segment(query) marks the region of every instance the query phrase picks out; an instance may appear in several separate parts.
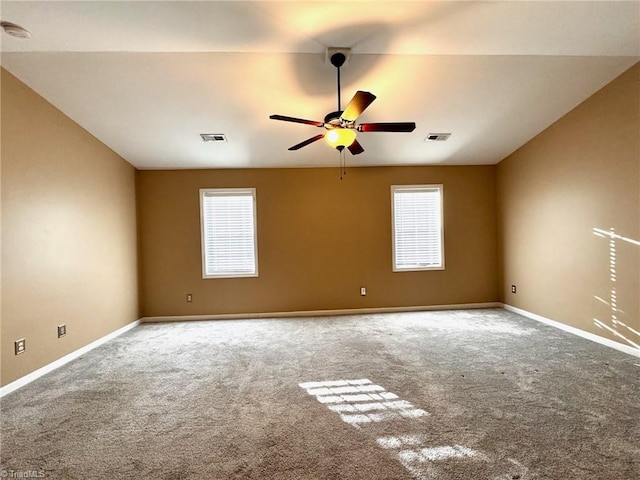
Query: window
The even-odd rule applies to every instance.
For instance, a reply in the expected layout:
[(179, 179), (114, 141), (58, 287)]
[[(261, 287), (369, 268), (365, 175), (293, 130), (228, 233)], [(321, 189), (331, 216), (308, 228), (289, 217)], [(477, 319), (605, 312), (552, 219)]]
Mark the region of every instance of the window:
[(244, 188), (240, 189), (200, 189), (202, 245), (203, 267), (203, 278), (240, 277), (247, 277), (258, 276), (257, 259), (255, 188)]
[(392, 221), (393, 271), (438, 270), (444, 269), (442, 205), (443, 185), (412, 185), (410, 186), (391, 186), (392, 202)]

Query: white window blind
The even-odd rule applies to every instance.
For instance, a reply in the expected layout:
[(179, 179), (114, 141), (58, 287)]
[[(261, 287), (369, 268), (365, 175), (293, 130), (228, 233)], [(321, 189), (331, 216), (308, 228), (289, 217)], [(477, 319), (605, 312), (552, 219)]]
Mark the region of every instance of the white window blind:
[(203, 263), (203, 278), (220, 277), (230, 277), (257, 276), (257, 254), (255, 204), (255, 189), (251, 188), (244, 189), (200, 189)]
[(440, 269), (444, 269), (442, 202), (443, 185), (417, 185), (415, 186), (392, 186), (393, 258), (393, 271), (402, 271)]

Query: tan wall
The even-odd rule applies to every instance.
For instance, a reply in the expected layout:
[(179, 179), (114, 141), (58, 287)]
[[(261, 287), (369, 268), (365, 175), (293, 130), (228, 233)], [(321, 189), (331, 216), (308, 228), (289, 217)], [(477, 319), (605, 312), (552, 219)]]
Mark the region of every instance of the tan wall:
[[(495, 166), (478, 167), (421, 167), (351, 168), (343, 182), (338, 179), (338, 169), (302, 169), (143, 171), (138, 173), (139, 213), (142, 259), (142, 308), (144, 316), (246, 313), (493, 302), (497, 300), (495, 190)], [(257, 187), (259, 278), (202, 279), (199, 189), (208, 187)], [(392, 273), (390, 184), (444, 183), (445, 239), (446, 271)], [(368, 296), (360, 297), (360, 286), (367, 286)], [(193, 304), (185, 301), (186, 293), (193, 293)]]
[[(499, 164), (498, 169), (498, 208), (501, 268), (503, 277), (501, 295), (505, 303), (626, 344), (640, 342), (640, 245), (618, 239), (611, 245), (608, 239), (595, 234), (593, 229), (614, 230), (616, 234), (639, 242), (640, 236), (640, 64), (636, 65)], [(510, 294), (511, 284), (517, 284), (517, 294)], [(621, 335), (614, 335), (607, 327)]]
[[(133, 321), (138, 318), (135, 178), (134, 168), (6, 71), (2, 70), (1, 86), (2, 230), (2, 319), (1, 329), (2, 357), (1, 382), (5, 385)], [(25, 337), (28, 351), (18, 356), (14, 355), (13, 341)], [(61, 323), (67, 323), (68, 335), (58, 340), (56, 326)]]

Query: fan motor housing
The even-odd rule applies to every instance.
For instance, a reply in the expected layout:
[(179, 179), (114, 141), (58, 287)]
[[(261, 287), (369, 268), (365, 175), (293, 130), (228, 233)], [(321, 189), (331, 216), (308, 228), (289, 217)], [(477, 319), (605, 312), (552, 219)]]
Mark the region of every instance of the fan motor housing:
[(337, 111), (329, 113), (325, 116), (324, 121), (325, 124), (332, 124), (338, 126), (339, 126), (341, 122), (340, 120), (341, 114), (342, 116), (343, 111)]

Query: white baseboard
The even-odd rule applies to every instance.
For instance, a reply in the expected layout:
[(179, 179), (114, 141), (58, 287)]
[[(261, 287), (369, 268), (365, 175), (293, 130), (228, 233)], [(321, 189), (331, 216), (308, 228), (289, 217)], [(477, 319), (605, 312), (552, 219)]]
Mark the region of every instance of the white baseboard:
[(394, 307), (384, 307), (349, 309), (323, 310), (301, 311), (277, 312), (251, 313), (223, 314), (199, 315), (173, 316), (153, 316), (140, 318), (143, 323), (162, 322), (189, 321), (212, 320), (249, 319), (306, 317), (348, 315), (368, 314), (401, 312), (422, 311), (449, 310), (474, 309), (502, 308), (502, 304), (498, 302), (487, 302), (485, 303), (453, 304), (447, 305), (416, 306)]
[(625, 345), (620, 343), (585, 331), (556, 321), (547, 318), (507, 304), (502, 304), (503, 308), (508, 311), (519, 314), (523, 316), (557, 328), (581, 337), (617, 350), (633, 356), (640, 357), (640, 349)]
[(502, 308), (506, 310), (557, 328), (636, 357), (640, 357), (640, 350), (550, 319), (542, 316), (510, 305), (497, 302), (441, 305), (350, 309), (255, 313), (202, 315), (144, 317), (125, 326), (55, 361), (0, 388), (0, 398), (24, 386), (42, 376), (68, 363), (86, 353), (145, 322), (161, 322), (184, 321), (236, 319), (255, 319), (281, 317), (305, 317), (403, 312), (472, 309)]
[(87, 345), (64, 356), (57, 360), (6, 385), (0, 389), (0, 398), (24, 386), (42, 376), (68, 363), (93, 349), (138, 326), (142, 321), (137, 320)]

